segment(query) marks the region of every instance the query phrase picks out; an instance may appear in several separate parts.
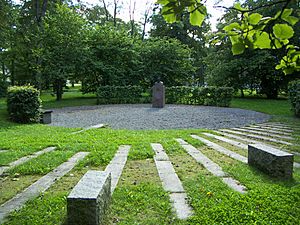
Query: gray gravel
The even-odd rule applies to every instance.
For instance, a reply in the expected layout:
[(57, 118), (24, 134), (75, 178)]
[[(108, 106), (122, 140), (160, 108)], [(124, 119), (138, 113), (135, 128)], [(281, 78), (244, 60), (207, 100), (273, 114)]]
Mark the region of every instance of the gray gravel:
[(203, 106), (177, 105), (167, 105), (161, 109), (151, 108), (151, 104), (140, 104), (130, 105), (103, 105), (91, 106), (69, 107), (58, 109), (53, 109), (52, 120), (51, 126), (76, 127), (84, 128), (101, 123), (107, 124), (114, 129), (128, 129), (132, 130), (151, 129), (174, 129), (197, 128), (217, 129), (224, 128), (228, 128), (244, 126), (250, 124), (266, 122), (271, 117), (268, 115), (253, 111), (234, 108), (230, 108)]

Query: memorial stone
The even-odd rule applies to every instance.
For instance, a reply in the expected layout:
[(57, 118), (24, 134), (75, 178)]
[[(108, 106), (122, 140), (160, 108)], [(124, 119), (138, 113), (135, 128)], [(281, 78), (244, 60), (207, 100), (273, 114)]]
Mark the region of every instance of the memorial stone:
[(152, 107), (155, 108), (163, 108), (165, 105), (165, 85), (164, 87), (163, 82), (156, 82), (152, 88)]

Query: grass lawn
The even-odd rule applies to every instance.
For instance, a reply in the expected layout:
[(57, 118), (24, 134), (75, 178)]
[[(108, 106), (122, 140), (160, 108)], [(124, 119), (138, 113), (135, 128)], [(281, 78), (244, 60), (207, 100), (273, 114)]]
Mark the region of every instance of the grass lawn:
[[(10, 170), (9, 175), (0, 180), (0, 205), (33, 182), (52, 170), (77, 152), (82, 151), (90, 151), (90, 155), (78, 164), (71, 172), (55, 183), (52, 187), (39, 197), (28, 202), (25, 207), (11, 215), (5, 224), (66, 224), (66, 197), (74, 186), (88, 169), (104, 169), (114, 155), (120, 145), (131, 145), (128, 160), (118, 185), (113, 195), (112, 206), (105, 224), (232, 224), (299, 224), (300, 218), (300, 169), (296, 169), (293, 181), (282, 181), (273, 179), (250, 167), (206, 147), (200, 142), (191, 138), (189, 134), (201, 134), (201, 129), (183, 130), (137, 131), (104, 129), (91, 130), (77, 134), (70, 134), (77, 129), (71, 128), (52, 127), (39, 124), (22, 125), (9, 122), (7, 118), (6, 108), (4, 99), (0, 99), (0, 149), (8, 149), (8, 152), (0, 153), (0, 165), (5, 165), (21, 157), (40, 150), (49, 146), (56, 146), (57, 150), (38, 157)], [(186, 221), (178, 220), (172, 210), (168, 195), (163, 189), (157, 173), (153, 159), (154, 153), (149, 144), (153, 142), (161, 143), (169, 156), (179, 177), (182, 181), (188, 196), (188, 200), (194, 211), (194, 215)], [(185, 152), (173, 138), (183, 138), (198, 148), (209, 158), (220, 165), (224, 171), (247, 187), (248, 194), (240, 194), (231, 190), (219, 178), (212, 175)], [(235, 98), (230, 106), (255, 110), (274, 115), (273, 120), (300, 124), (300, 120), (293, 117), (289, 110), (289, 103), (285, 100), (240, 99)], [(77, 91), (65, 93), (61, 102), (57, 103), (49, 93), (42, 94), (43, 103), (45, 108), (85, 105), (92, 105), (96, 103), (96, 98), (92, 95), (83, 96)], [(232, 151), (240, 152), (233, 147)]]

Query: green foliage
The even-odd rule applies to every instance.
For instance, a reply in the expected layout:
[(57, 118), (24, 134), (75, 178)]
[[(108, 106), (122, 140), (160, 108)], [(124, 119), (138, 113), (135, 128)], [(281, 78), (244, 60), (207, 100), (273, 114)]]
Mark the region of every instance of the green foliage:
[(85, 71), (81, 74), (81, 78), (83, 81), (82, 91), (85, 93), (96, 92), (96, 89), (101, 86), (114, 85), (137, 85), (141, 79), (142, 75), (141, 70), (140, 49), (138, 47), (138, 41), (128, 36), (125, 32), (116, 30), (114, 27), (106, 26), (96, 26), (91, 35), (89, 42), (89, 53), (84, 62), (84, 68), (80, 68)]
[(143, 91), (142, 87), (138, 86), (102, 86), (98, 88), (96, 93), (97, 97), (97, 104), (106, 104), (135, 103), (144, 103), (149, 101), (150, 100), (146, 98), (141, 95)]
[(52, 84), (53, 88), (57, 96), (57, 100), (61, 99), (63, 92), (63, 88), (67, 80), (75, 80), (83, 69), (82, 68), (82, 63), (85, 59), (87, 48), (86, 44), (87, 42), (87, 33), (86, 27), (87, 23), (74, 9), (70, 9), (66, 4), (59, 5), (57, 4), (54, 11), (48, 15), (46, 17), (44, 21), (44, 30), (43, 47), (41, 48), (43, 55), (43, 62), (44, 66), (43, 75), (43, 82)]
[(41, 103), (40, 94), (38, 90), (30, 86), (13, 86), (8, 89), (7, 100), (7, 108), (9, 115), (10, 119), (15, 122), (24, 123), (34, 122), (38, 122), (40, 118), (41, 109)]
[(180, 0), (176, 1), (172, 0), (159, 0), (156, 2), (162, 6), (162, 14), (167, 22), (172, 23), (178, 21), (180, 21), (182, 12), (186, 9), (190, 15), (190, 23), (193, 25), (201, 26), (204, 20), (207, 15), (206, 8), (200, 1), (196, 0)]
[(140, 51), (143, 67), (143, 72), (142, 83), (141, 85), (147, 88), (151, 87), (155, 82), (159, 80), (163, 82), (167, 86), (173, 86), (182, 85), (186, 83), (191, 83), (196, 69), (193, 65), (193, 60), (191, 54), (191, 50), (188, 46), (183, 44), (179, 41), (175, 39), (161, 38), (152, 38), (142, 42)]
[(220, 106), (223, 107), (228, 107), (232, 98), (233, 94), (233, 88), (227, 87), (187, 87), (181, 86), (183, 87), (167, 87), (166, 90), (166, 102), (169, 103), (192, 104), (199, 105)]
[[(223, 30), (228, 38), (229, 36), (232, 46), (232, 54), (237, 55), (242, 54), (247, 48), (252, 49), (277, 49), (284, 48), (288, 51), (286, 47), (294, 35), (294, 28), (300, 19), (293, 15), (293, 8), (288, 8), (290, 7), (299, 8), (297, 1), (280, 1), (276, 2), (268, 1), (248, 1), (242, 6), (239, 2), (229, 9), (238, 13), (236, 17), (240, 20), (229, 23)], [(183, 14), (187, 12), (190, 14), (190, 22), (194, 25), (201, 26), (205, 16), (207, 15), (205, 6), (198, 0), (181, 0), (177, 1), (171, 0), (159, 0), (157, 1), (162, 7), (162, 14), (166, 20), (171, 23), (181, 20)], [(300, 55), (299, 51), (295, 51), (292, 57), (288, 54), (282, 58), (281, 66), (276, 68), (283, 70), (285, 74), (290, 74), (296, 71), (300, 71)], [(256, 11), (260, 9), (275, 6), (279, 5), (281, 7), (273, 14), (265, 17)], [(258, 3), (259, 4), (253, 7), (248, 6)], [(293, 45), (295, 49), (298, 46)]]
[(296, 80), (294, 81), (289, 83), (288, 91), (289, 93), (289, 98), (291, 102), (292, 106), (292, 110), (294, 111), (295, 116), (300, 117), (300, 80)]

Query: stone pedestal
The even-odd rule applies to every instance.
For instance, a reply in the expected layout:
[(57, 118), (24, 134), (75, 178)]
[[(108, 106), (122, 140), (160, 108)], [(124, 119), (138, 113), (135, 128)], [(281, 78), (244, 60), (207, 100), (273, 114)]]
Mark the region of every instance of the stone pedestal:
[(86, 173), (74, 188), (69, 195), (67, 199), (67, 203), (68, 225), (99, 225), (104, 224), (104, 220), (111, 201), (111, 177), (110, 173), (105, 172), (101, 171), (95, 171), (91, 170)]
[(165, 105), (165, 85), (164, 87), (163, 82), (156, 82), (152, 88), (152, 107), (155, 108), (163, 108)]
[(50, 110), (45, 110), (47, 111), (43, 111), (42, 113), (42, 117), (41, 121), (42, 120), (41, 122), (44, 124), (50, 124), (52, 122), (51, 117), (52, 111)]
[(272, 147), (260, 144), (251, 144), (249, 145), (248, 146), (248, 164), (257, 168), (270, 175), (270, 176), (285, 179), (290, 179), (292, 178), (293, 170), (293, 155), (289, 153), (280, 150)]

